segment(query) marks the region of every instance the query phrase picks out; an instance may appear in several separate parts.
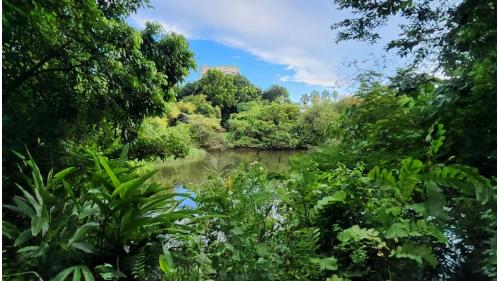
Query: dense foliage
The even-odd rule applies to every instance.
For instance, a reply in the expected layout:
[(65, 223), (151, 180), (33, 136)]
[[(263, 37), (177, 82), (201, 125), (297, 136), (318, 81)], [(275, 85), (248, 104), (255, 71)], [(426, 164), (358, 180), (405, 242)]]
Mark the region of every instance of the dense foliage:
[[(4, 97), (2, 258), (3, 280), (327, 280), (331, 281), (386, 280), (491, 280), (496, 278), (496, 40), (496, 2), (471, 0), (455, 1), (368, 1), (334, 0), (341, 9), (348, 9), (357, 16), (336, 23), (339, 40), (377, 40), (376, 30), (396, 14), (404, 18), (401, 35), (386, 46), (412, 58), (412, 64), (384, 82), (363, 79), (354, 95), (340, 100), (336, 91), (312, 92), (302, 97), (300, 104), (289, 101), (287, 89), (275, 85), (263, 92), (243, 76), (210, 71), (195, 83), (179, 84), (194, 66), (193, 54), (183, 36), (164, 32), (159, 25), (150, 23), (141, 32), (130, 27), (123, 18), (148, 3), (139, 0), (119, 1), (4, 1), (3, 84)], [(291, 161), (288, 173), (270, 174), (256, 162), (229, 171), (213, 160), (208, 180), (183, 195), (153, 181), (154, 172), (136, 165), (154, 160), (189, 157), (195, 146), (205, 148), (246, 147), (276, 149), (304, 147), (318, 147), (312, 152)], [(440, 80), (416, 67), (433, 61), (443, 74)]]
[(302, 107), (297, 104), (285, 101), (279, 102), (254, 101), (252, 102), (239, 104), (238, 109), (238, 113), (232, 114), (227, 123), (230, 141), (235, 147), (251, 147), (276, 149), (291, 148), (302, 148), (324, 144), (335, 139), (337, 135), (334, 129), (340, 115), (347, 107), (351, 103), (349, 98), (335, 102), (329, 98), (325, 97)]
[[(124, 17), (147, 4), (142, 1), (61, 1), (4, 1), (3, 32), (3, 142), (4, 152), (11, 149), (22, 150), (27, 144), (36, 157), (41, 149), (44, 155), (41, 159), (47, 160), (47, 165), (56, 162), (58, 155), (50, 155), (59, 151), (60, 140), (71, 140), (82, 144), (92, 138), (95, 131), (112, 128), (107, 134), (113, 134), (126, 140), (133, 140), (137, 128), (144, 117), (163, 113), (163, 103), (174, 98), (168, 91), (194, 67), (194, 54), (190, 51), (186, 40), (180, 35), (164, 33), (158, 25), (148, 24), (144, 32), (137, 31), (125, 22)], [(4, 153), (3, 158), (7, 159), (9, 155)], [(43, 148), (38, 148), (39, 144), (44, 144)]]
[(277, 85), (273, 85), (268, 89), (262, 92), (262, 99), (270, 101), (288, 101), (289, 99), (289, 95), (288, 90), (284, 87)]
[(254, 100), (260, 98), (261, 94), (261, 90), (254, 85), (242, 75), (224, 74), (223, 72), (216, 70), (210, 70), (200, 79), (192, 83), (189, 83), (182, 88), (178, 95), (180, 98), (192, 95), (205, 95), (207, 100), (211, 102), (212, 105), (220, 108), (223, 122), (228, 119), (231, 113), (236, 112), (237, 104)]
[[(27, 159), (19, 154), (23, 161), (23, 168), (31, 177), (26, 177), (26, 184), (17, 186), (23, 194), (14, 196), (12, 205), (3, 205), (28, 224), (15, 224), (3, 221), (4, 255), (11, 256), (4, 265), (3, 278), (10, 280), (67, 280), (67, 276), (72, 276), (73, 280), (94, 280), (98, 276), (105, 280), (115, 280), (122, 277), (127, 277), (142, 280), (148, 276), (149, 280), (161, 280), (162, 273), (157, 265), (158, 255), (164, 258), (169, 255), (168, 250), (161, 251), (163, 241), (160, 234), (179, 232), (188, 225), (175, 223), (181, 219), (189, 217), (189, 212), (177, 210), (179, 202), (174, 199), (175, 194), (154, 183), (146, 183), (153, 173), (138, 176), (127, 166), (125, 161), (126, 147), (120, 159), (109, 161), (104, 157), (92, 152), (86, 152), (83, 157), (87, 161), (84, 169), (78, 171), (73, 166), (56, 173), (51, 170), (46, 177), (41, 172), (31, 157)], [(154, 261), (145, 258), (146, 253), (155, 256)]]

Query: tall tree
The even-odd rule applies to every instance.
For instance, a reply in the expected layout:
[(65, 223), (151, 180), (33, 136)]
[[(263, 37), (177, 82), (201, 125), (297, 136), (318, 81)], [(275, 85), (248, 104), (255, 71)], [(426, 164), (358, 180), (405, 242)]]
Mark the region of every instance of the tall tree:
[(178, 98), (180, 98), (191, 95), (196, 95), (201, 94), (206, 95), (208, 101), (210, 101), (213, 106), (218, 106), (221, 110), (223, 122), (227, 120), (231, 114), (237, 112), (237, 105), (240, 103), (247, 102), (260, 99), (261, 90), (250, 82), (247, 78), (241, 75), (227, 74), (217, 70), (210, 70), (199, 80), (191, 83), (187, 83), (180, 91), (178, 94)]
[[(137, 9), (146, 5), (147, 1), (130, 0), (122, 1), (41, 1), (25, 0), (14, 3), (4, 0), (3, 29), (3, 108), (4, 148), (22, 150), (26, 144), (34, 153), (36, 143), (43, 143), (45, 152), (43, 159), (50, 160), (48, 148), (57, 146), (63, 138), (81, 142), (86, 135), (94, 133), (104, 123), (110, 124), (127, 138), (145, 116), (159, 114), (163, 111), (163, 106), (168, 88), (186, 74), (186, 69), (194, 66), (193, 58), (184, 39), (178, 36), (162, 36), (159, 41), (148, 42), (142, 38), (141, 34), (125, 22), (125, 17)], [(146, 44), (157, 49), (155, 56), (142, 53)]]
[(272, 101), (279, 101), (277, 100), (285, 101), (289, 101), (289, 93), (287, 89), (285, 87), (277, 85), (272, 85), (269, 89), (265, 90), (262, 94), (262, 98), (265, 100)]
[[(432, 90), (434, 97), (425, 110), (422, 119), (442, 122), (447, 131), (444, 152), (439, 159), (443, 161), (452, 161), (477, 167), (483, 175), (496, 177), (497, 172), (496, 105), (496, 71), (496, 13), (497, 2), (492, 0), (481, 1), (475, 0), (450, 1), (410, 0), (359, 1), (353, 0), (334, 0), (343, 9), (349, 9), (357, 16), (337, 22), (333, 27), (339, 29), (338, 40), (367, 40), (372, 42), (380, 37), (376, 30), (393, 16), (397, 15), (405, 19), (401, 25), (401, 34), (387, 45), (387, 49), (395, 49), (400, 56), (412, 56), (412, 64), (404, 71), (400, 72), (394, 81), (395, 88), (401, 90), (398, 94), (419, 94), (419, 89)], [(489, 206), (472, 207), (473, 204), (459, 204), (454, 211), (456, 225), (449, 227), (457, 230), (453, 232), (465, 238), (450, 251), (458, 249), (462, 254), (451, 274), (455, 280), (491, 280), (495, 275), (497, 261), (486, 257), (483, 252), (490, 252), (495, 233), (487, 222), (470, 224), (470, 221), (481, 222), (492, 213), (497, 212)], [(444, 81), (427, 87), (429, 80), (425, 75), (415, 75), (415, 67), (425, 61), (446, 75)]]
[[(160, 24), (156, 23), (146, 22), (145, 29), (140, 33), (143, 41), (141, 45), (141, 51), (146, 58), (154, 62), (158, 71), (166, 75), (166, 78), (168, 83), (164, 90), (165, 94), (171, 94), (171, 88), (184, 80), (184, 78), (188, 75), (190, 70), (193, 70), (197, 67), (194, 59), (194, 53), (189, 49), (189, 45), (185, 38), (182, 35), (174, 33), (166, 33)], [(166, 96), (167, 101), (175, 97), (173, 96)]]

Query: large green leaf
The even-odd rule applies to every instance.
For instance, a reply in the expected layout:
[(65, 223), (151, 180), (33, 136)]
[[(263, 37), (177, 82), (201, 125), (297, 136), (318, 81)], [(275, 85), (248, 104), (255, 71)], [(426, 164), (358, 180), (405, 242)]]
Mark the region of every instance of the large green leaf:
[(94, 253), (95, 251), (95, 247), (92, 245), (86, 242), (74, 242), (70, 244), (72, 245), (71, 246), (76, 249), (80, 250), (86, 253)]
[(77, 169), (74, 167), (69, 167), (65, 169), (64, 169), (57, 173), (53, 176), (54, 179), (61, 180), (65, 178), (70, 174), (74, 172)]
[(341, 190), (336, 192), (330, 196), (327, 196), (318, 201), (315, 205), (313, 209), (315, 214), (318, 214), (329, 205), (340, 202), (344, 202), (347, 194), (345, 191)]
[(433, 254), (432, 249), (427, 246), (414, 244), (406, 243), (396, 249), (394, 256), (398, 258), (406, 258), (411, 259), (422, 265), (423, 260), (433, 267), (435, 267), (438, 265), (438, 261)]
[(109, 166), (107, 162), (103, 157), (97, 156), (99, 161), (99, 162), (106, 172), (112, 183), (115, 188), (115, 189), (119, 187), (121, 183), (120, 182)]
[(314, 263), (319, 265), (320, 269), (320, 270), (324, 270), (335, 271), (338, 269), (338, 265), (337, 260), (335, 257), (329, 257), (327, 258), (313, 258), (310, 260)]
[(154, 170), (143, 175), (138, 178), (119, 184), (113, 192), (111, 197), (116, 197), (119, 193), (121, 197), (124, 197), (126, 193), (130, 190), (136, 189), (140, 186), (158, 171)]
[(391, 239), (396, 238), (400, 238), (409, 236), (410, 230), (410, 226), (408, 222), (397, 222), (390, 226), (384, 233), (385, 238)]
[(48, 229), (49, 225), (49, 220), (48, 216), (33, 216), (31, 222), (31, 227), (32, 235), (35, 236), (41, 233), (42, 233), (43, 236)]
[(67, 246), (71, 246), (73, 243), (77, 241), (91, 229), (99, 227), (99, 223), (89, 222), (77, 228), (77, 229), (71, 238), (68, 240), (67, 245)]
[(341, 242), (356, 241), (354, 242), (360, 241), (364, 239), (371, 240), (379, 242), (381, 242), (381, 240), (377, 231), (371, 228), (370, 229), (362, 228), (361, 228), (357, 225), (355, 225), (345, 230), (344, 230), (337, 235), (337, 237)]
[(33, 238), (33, 237), (32, 233), (31, 228), (21, 232), (21, 233), (18, 237), (14, 242), (14, 247), (15, 247), (19, 246)]
[(88, 267), (86, 266), (81, 266), (81, 270), (83, 274), (85, 281), (95, 281), (95, 279), (92, 273)]

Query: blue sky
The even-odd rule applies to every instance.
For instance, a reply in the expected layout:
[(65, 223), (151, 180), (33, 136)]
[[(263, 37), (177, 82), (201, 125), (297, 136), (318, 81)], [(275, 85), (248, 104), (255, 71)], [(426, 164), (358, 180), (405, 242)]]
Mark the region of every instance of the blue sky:
[[(151, 0), (153, 8), (143, 9), (130, 16), (128, 21), (140, 29), (148, 20), (160, 23), (166, 30), (183, 34), (188, 40), (192, 49), (196, 54), (196, 60), (199, 67), (203, 65), (234, 65), (240, 67), (241, 73), (255, 84), (264, 89), (273, 84), (278, 84), (289, 88), (292, 100), (298, 101), (301, 95), (315, 89), (319, 90), (335, 88), (344, 95), (353, 92), (352, 81), (355, 75), (364, 69), (371, 69), (388, 71), (396, 66), (397, 59), (391, 54), (387, 54), (383, 49), (384, 44), (399, 33), (395, 22), (390, 24), (381, 30), (382, 38), (379, 43), (373, 45), (361, 42), (347, 42), (335, 44), (335, 32), (330, 29), (332, 23), (350, 16), (347, 12), (337, 10), (331, 0), (203, 0)], [(199, 74), (193, 71), (187, 80), (191, 81), (199, 78)], [(357, 67), (347, 66), (351, 61), (357, 61)]]

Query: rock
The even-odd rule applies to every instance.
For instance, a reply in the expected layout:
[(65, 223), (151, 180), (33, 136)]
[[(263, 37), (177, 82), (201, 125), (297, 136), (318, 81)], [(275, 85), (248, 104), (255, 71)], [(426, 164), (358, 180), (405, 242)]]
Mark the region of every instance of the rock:
[(177, 118), (177, 121), (184, 123), (189, 123), (189, 115), (185, 113), (180, 113)]

